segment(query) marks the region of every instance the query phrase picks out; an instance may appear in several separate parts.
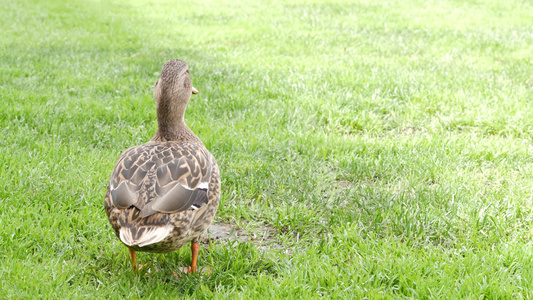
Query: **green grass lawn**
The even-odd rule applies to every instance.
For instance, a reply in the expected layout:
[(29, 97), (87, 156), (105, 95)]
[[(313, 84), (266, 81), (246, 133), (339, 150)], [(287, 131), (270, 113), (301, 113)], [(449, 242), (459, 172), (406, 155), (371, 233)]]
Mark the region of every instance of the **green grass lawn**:
[[(516, 299), (533, 297), (533, 16), (531, 1), (400, 1), (181, 1), (1, 1), (0, 23), (0, 298), (26, 299), (119, 298), (134, 299), (221, 298), (282, 299), (333, 298)], [(145, 274), (132, 272), (128, 251), (113, 234), (102, 207), (105, 189), (115, 161), (124, 149), (148, 141), (157, 128), (152, 89), (164, 62), (173, 57), (188, 62), (194, 86), (201, 92), (190, 101), (186, 121), (216, 157), (222, 170), (222, 200), (215, 222), (233, 225), (252, 234), (270, 227), (274, 233), (270, 248), (251, 242), (216, 242), (201, 250), (198, 264), (213, 266), (212, 275), (175, 278), (169, 272), (190, 263), (189, 247), (166, 255), (138, 253), (140, 263), (150, 262), (161, 271)]]

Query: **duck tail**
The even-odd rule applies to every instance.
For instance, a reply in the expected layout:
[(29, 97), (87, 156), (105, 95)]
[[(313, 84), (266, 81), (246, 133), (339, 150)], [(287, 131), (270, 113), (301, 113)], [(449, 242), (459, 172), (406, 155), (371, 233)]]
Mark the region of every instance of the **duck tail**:
[(126, 227), (124, 226), (120, 228), (120, 240), (128, 246), (136, 246), (143, 247), (147, 245), (154, 244), (161, 241), (167, 237), (172, 231), (174, 227), (171, 225), (160, 227), (147, 226), (137, 227)]

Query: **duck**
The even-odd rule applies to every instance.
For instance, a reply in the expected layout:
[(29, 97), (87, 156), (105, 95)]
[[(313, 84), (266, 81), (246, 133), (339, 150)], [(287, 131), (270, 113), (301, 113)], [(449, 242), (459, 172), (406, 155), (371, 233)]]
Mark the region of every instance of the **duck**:
[(192, 255), (191, 266), (184, 269), (189, 273), (197, 272), (197, 262), (201, 238), (213, 220), (219, 205), (221, 184), (219, 168), (215, 159), (202, 142), (186, 124), (184, 118), (188, 102), (193, 94), (197, 94), (198, 90), (193, 87), (187, 63), (177, 59), (171, 59), (164, 63), (159, 77), (154, 86), (153, 95), (156, 105), (158, 127), (156, 133), (147, 143), (127, 149), (120, 155), (113, 169), (105, 195), (105, 211), (115, 235), (129, 249), (133, 269), (137, 270), (136, 252), (167, 253), (174, 251), (190, 242)]

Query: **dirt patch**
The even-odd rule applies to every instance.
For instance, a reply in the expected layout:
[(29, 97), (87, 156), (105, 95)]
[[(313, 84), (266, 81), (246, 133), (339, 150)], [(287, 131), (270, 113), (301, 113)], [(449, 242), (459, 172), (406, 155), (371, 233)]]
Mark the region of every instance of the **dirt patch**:
[[(228, 243), (234, 247), (236, 246), (238, 242), (251, 242), (255, 244), (257, 248), (264, 251), (273, 250), (281, 250), (285, 247), (277, 242), (277, 231), (275, 228), (266, 226), (259, 226), (247, 231), (237, 227), (233, 224), (212, 223), (208, 229), (204, 243), (209, 245), (211, 242), (216, 241), (224, 242)], [(293, 252), (289, 249), (285, 249), (282, 251), (290, 255)]]
[(342, 187), (349, 187), (353, 185), (353, 183), (349, 181), (345, 180), (337, 180), (337, 183)]

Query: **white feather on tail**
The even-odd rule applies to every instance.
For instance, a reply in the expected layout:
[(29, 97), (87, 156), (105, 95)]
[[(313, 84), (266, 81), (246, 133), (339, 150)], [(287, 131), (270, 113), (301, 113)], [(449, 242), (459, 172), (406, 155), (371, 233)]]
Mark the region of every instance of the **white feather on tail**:
[(135, 228), (125, 227), (121, 227), (120, 232), (120, 240), (125, 244), (129, 246), (138, 245), (136, 246), (142, 247), (147, 245), (154, 244), (163, 240), (172, 232), (174, 226), (168, 225), (164, 227), (145, 227)]

